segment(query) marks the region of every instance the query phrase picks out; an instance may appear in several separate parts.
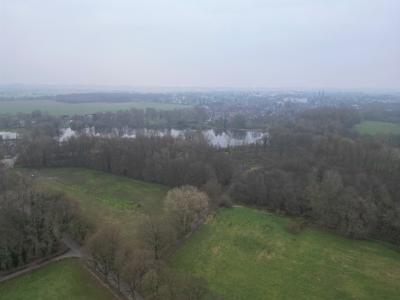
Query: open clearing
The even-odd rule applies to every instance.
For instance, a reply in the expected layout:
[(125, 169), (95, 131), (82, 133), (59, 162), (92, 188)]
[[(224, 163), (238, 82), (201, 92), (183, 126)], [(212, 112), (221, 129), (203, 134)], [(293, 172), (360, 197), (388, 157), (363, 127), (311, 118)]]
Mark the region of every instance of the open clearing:
[(33, 272), (13, 279), (0, 284), (0, 300), (37, 300), (41, 299), (52, 300), (86, 300), (90, 299), (103, 300), (111, 300), (116, 298), (94, 278), (81, 264), (77, 259), (67, 259), (62, 261), (56, 262), (42, 268)]
[(356, 129), (359, 133), (369, 135), (400, 135), (400, 124), (387, 122), (369, 121), (363, 121), (355, 126)]
[(151, 102), (138, 102), (106, 103), (103, 102), (99, 103), (81, 103), (73, 104), (48, 100), (26, 100), (22, 101), (0, 101), (0, 114), (8, 114), (13, 115), (19, 113), (30, 113), (36, 110), (40, 110), (53, 115), (81, 115), (99, 112), (110, 112), (135, 108), (139, 109), (152, 108), (164, 110), (168, 110), (189, 107), (185, 105)]
[(50, 168), (48, 169), (23, 169), (23, 173), (34, 174), (34, 178), (44, 187), (64, 192), (69, 196), (79, 201), (83, 207), (87, 204), (105, 206), (112, 209), (122, 211), (143, 211), (150, 212), (162, 209), (162, 201), (169, 188), (162, 185), (145, 182), (97, 171), (81, 168)]
[(33, 174), (35, 179), (39, 186), (45, 189), (50, 189), (63, 192), (69, 197), (78, 202), (86, 216), (96, 222), (100, 221), (102, 222), (106, 221), (114, 223), (120, 223), (122, 230), (128, 230), (130, 222), (134, 221), (133, 216), (137, 213), (147, 213), (154, 214), (162, 211), (163, 205), (163, 200), (169, 188), (162, 185), (154, 184), (92, 170), (80, 168), (51, 168), (47, 169), (19, 169), (24, 173)]
[(250, 299), (254, 300), (269, 299), (381, 299), (400, 299), (400, 254), (386, 246), (377, 242), (350, 240), (330, 233), (309, 229), (297, 234), (291, 234), (285, 228), (290, 219), (249, 208), (237, 207), (221, 212), (201, 228), (178, 252), (171, 262), (172, 266), (179, 271), (197, 275), (207, 279), (212, 289), (227, 299)]

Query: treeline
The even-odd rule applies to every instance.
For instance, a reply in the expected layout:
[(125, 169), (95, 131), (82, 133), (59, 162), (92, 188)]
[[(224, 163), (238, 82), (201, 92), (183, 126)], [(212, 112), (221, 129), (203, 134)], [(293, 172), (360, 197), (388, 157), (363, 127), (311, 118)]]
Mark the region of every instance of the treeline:
[(350, 111), (344, 112), (327, 109), (323, 113), (318, 109), (301, 115), (294, 121), (272, 129), (268, 147), (247, 147), (236, 153), (237, 159), (251, 161), (256, 166), (238, 175), (231, 188), (231, 194), (236, 200), (255, 205), (264, 206), (272, 210), (284, 212), (296, 216), (304, 216), (326, 227), (353, 238), (366, 238), (371, 237), (388, 240), (400, 244), (400, 161), (398, 150), (382, 143), (355, 136), (351, 129), (358, 120), (358, 116)]
[(18, 130), (24, 129), (34, 135), (38, 135), (40, 134), (55, 137), (59, 135), (61, 129), (66, 126), (67, 118), (60, 116), (55, 116), (39, 111), (35, 111), (31, 113), (22, 113), (15, 115), (0, 115), (0, 128), (5, 130), (9, 129)]
[(0, 166), (0, 273), (12, 270), (35, 260), (48, 257), (53, 254), (63, 249), (61, 242), (62, 234), (73, 224), (72, 219), (74, 208), (73, 204), (69, 201), (61, 194), (44, 191), (40, 191), (34, 188), (30, 182), (24, 177), (8, 172)]
[(351, 237), (360, 238), (374, 237), (400, 243), (400, 184), (400, 163), (398, 150), (387, 144), (358, 136), (352, 128), (361, 118), (353, 109), (341, 108), (320, 108), (298, 114), (295, 119), (278, 123), (270, 131), (270, 138), (266, 144), (237, 147), (222, 151), (211, 147), (198, 135), (185, 140), (169, 138), (141, 137), (134, 139), (79, 137), (60, 144), (54, 140), (41, 137), (34, 137), (21, 143), (20, 164), (35, 167), (52, 167), (63, 166), (86, 167), (143, 180), (165, 184), (173, 187), (188, 184), (203, 188), (216, 195), (229, 191), (231, 197), (242, 202), (266, 207), (270, 209), (311, 219), (323, 226)]
[(149, 93), (127, 92), (100, 92), (98, 93), (78, 93), (57, 95), (55, 96), (42, 97), (42, 99), (54, 100), (56, 101), (68, 103), (96, 103), (100, 102), (109, 103), (114, 103), (142, 101), (163, 102), (173, 102), (174, 98), (174, 94), (158, 93)]
[(186, 139), (175, 139), (171, 137), (145, 137), (141, 136), (134, 139), (116, 138), (105, 138), (86, 136), (74, 137), (63, 143), (58, 142), (52, 138), (40, 135), (24, 139), (20, 144), (18, 163), (28, 167), (85, 167), (142, 180), (159, 183), (174, 187), (187, 184), (200, 187), (211, 180), (216, 181), (223, 185), (229, 185), (233, 174), (233, 164), (228, 153), (219, 151), (209, 146), (202, 135), (198, 134)]
[(174, 128), (178, 129), (193, 128), (204, 128), (209, 117), (207, 111), (199, 107), (193, 107), (191, 108), (168, 110), (160, 110), (152, 108), (123, 110), (116, 112), (102, 112), (85, 115), (63, 116), (56, 116), (40, 111), (25, 114), (21, 113), (16, 115), (0, 115), (0, 128), (5, 129), (24, 129), (35, 135), (41, 134), (53, 137), (58, 137), (64, 127), (70, 127), (74, 130), (81, 132), (88, 128), (94, 127), (98, 133), (118, 133), (122, 136), (128, 129), (141, 129), (145, 128), (154, 129), (165, 129)]
[(74, 116), (69, 124), (73, 130), (81, 131), (82, 129), (95, 127), (97, 132), (106, 133), (114, 132), (116, 130), (123, 134), (125, 129), (139, 129), (148, 128), (155, 129), (159, 128), (163, 129), (168, 128), (199, 128), (204, 127), (208, 117), (207, 111), (199, 107), (194, 107), (194, 108), (167, 110), (158, 110), (153, 108), (139, 109), (133, 109), (116, 112), (106, 112), (83, 116)]
[(189, 299), (197, 300), (204, 299), (221, 299), (209, 290), (207, 282), (202, 279), (189, 274), (181, 275), (169, 268), (167, 262), (169, 255), (173, 254), (180, 240), (181, 241), (202, 224), (210, 211), (209, 199), (206, 194), (191, 186), (183, 186), (169, 191), (165, 200), (165, 212), (157, 215), (146, 215), (136, 218), (136, 222), (132, 229), (135, 235), (128, 239), (122, 236), (120, 228), (114, 224), (105, 224), (98, 226), (97, 230), (88, 237), (85, 248), (89, 254), (88, 259), (90, 264), (102, 277), (105, 281), (117, 290), (133, 299), (139, 299), (141, 295), (146, 299), (184, 300)]
[(79, 103), (112, 103), (135, 102), (142, 102), (147, 101), (152, 102), (173, 103), (176, 98), (176, 94), (170, 93), (151, 93), (129, 92), (113, 92), (92, 92), (72, 93), (53, 95), (47, 95), (47, 92), (39, 93), (38, 94), (29, 96), (25, 95), (14, 95), (0, 94), (0, 101), (35, 101), (48, 100), (74, 104)]

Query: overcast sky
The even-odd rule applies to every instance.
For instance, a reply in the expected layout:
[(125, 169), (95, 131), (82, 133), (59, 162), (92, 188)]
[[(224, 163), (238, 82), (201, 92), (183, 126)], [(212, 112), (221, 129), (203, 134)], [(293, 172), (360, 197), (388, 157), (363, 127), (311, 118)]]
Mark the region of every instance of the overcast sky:
[(0, 0), (0, 83), (129, 85), (134, 86), (215, 87), (327, 88), (389, 88), (400, 89), (400, 0), (141, 0)]

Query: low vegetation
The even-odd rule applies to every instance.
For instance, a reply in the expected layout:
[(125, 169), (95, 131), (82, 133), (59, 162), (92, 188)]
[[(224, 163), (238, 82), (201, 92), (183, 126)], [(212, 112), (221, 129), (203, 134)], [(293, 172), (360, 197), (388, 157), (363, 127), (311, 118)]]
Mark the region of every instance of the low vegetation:
[(5, 282), (0, 285), (0, 300), (24, 300), (41, 299), (54, 300), (59, 299), (82, 300), (94, 299), (99, 300), (115, 300), (116, 298), (96, 279), (88, 272), (78, 260), (72, 259), (68, 259), (58, 262), (52, 263), (40, 269)]
[(400, 294), (400, 254), (389, 247), (379, 243), (370, 241), (356, 241), (321, 231), (305, 228), (299, 223), (299, 231), (289, 232), (293, 220), (253, 209), (240, 207), (221, 211), (215, 218), (208, 221), (178, 252), (171, 262), (173, 268), (185, 274), (194, 274), (207, 280), (211, 289), (228, 299), (250, 299), (254, 300), (275, 299), (385, 299), (397, 299)]
[(70, 103), (47, 100), (22, 100), (20, 101), (0, 101), (0, 114), (5, 114), (14, 115), (20, 113), (30, 113), (34, 111), (41, 110), (52, 115), (77, 115), (92, 114), (98, 112), (109, 112), (129, 109), (133, 108), (144, 109), (146, 108), (169, 109), (181, 108), (185, 106), (176, 104), (152, 102), (148, 101), (138, 102), (106, 103), (98, 103), (94, 102), (90, 103)]
[(359, 133), (367, 135), (400, 135), (400, 124), (398, 123), (385, 122), (375, 121), (363, 121), (355, 126), (355, 128)]

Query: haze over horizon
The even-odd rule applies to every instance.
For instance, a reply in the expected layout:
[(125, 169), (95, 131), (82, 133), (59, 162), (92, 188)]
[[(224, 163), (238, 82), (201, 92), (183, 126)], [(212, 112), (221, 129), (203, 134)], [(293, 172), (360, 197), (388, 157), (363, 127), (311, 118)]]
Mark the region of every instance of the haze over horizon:
[(111, 1), (97, 0), (43, 1), (2, 0), (0, 4), (0, 33), (2, 40), (0, 47), (0, 84), (18, 83), (68, 85), (145, 86), (178, 87), (227, 87), (231, 88), (252, 87), (291, 88), (400, 89), (400, 84), (400, 2), (393, 0), (374, 1), (351, 0), (324, 1), (310, 0), (238, 0), (204, 1), (185, 0)]

